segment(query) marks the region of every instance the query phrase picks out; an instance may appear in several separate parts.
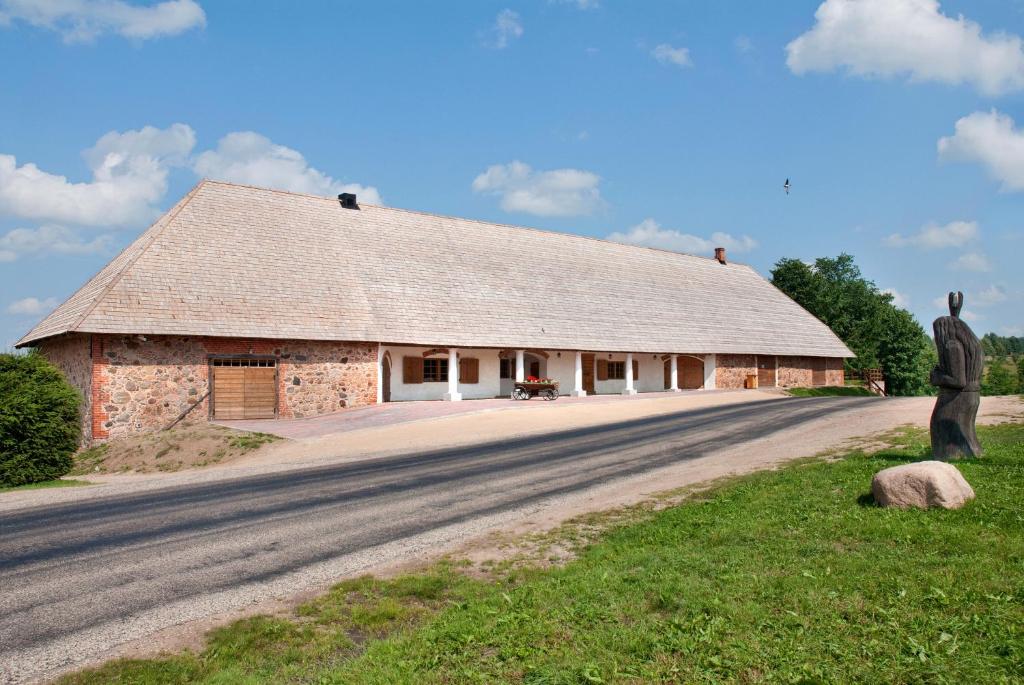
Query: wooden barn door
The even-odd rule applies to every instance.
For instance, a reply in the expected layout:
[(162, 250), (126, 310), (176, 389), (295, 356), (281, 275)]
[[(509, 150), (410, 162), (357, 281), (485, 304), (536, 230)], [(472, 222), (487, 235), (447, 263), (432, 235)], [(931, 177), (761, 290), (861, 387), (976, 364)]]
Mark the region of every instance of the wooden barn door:
[(776, 387), (776, 375), (777, 365), (775, 356), (768, 356), (758, 355), (757, 361), (758, 387)]
[(594, 374), (595, 354), (582, 354), (581, 356), (583, 383), (583, 388), (588, 395), (595, 395), (595, 378)]
[(816, 357), (811, 358), (812, 376), (812, 385), (816, 387), (826, 385), (827, 380), (826, 369), (826, 361), (824, 358)]
[(277, 403), (277, 376), (276, 361), (272, 359), (212, 359), (211, 364), (212, 376), (213, 417), (220, 420), (274, 418), (276, 415)]
[(699, 389), (703, 387), (704, 381), (704, 365), (702, 360), (692, 357), (680, 356), (678, 359), (677, 371), (679, 379), (679, 387), (682, 389)]

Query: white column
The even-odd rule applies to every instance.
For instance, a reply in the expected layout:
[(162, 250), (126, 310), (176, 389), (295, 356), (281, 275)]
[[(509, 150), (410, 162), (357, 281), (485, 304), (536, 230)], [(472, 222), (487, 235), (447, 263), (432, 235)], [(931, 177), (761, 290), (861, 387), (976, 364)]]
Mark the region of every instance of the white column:
[(582, 352), (577, 351), (575, 354), (575, 364), (574, 387), (573, 395), (577, 397), (584, 397), (588, 394), (583, 388), (583, 377)]
[(704, 357), (704, 389), (709, 390), (716, 388), (716, 354), (706, 354)]
[(517, 382), (521, 382), (525, 380), (525, 363), (524, 358), (525, 350), (516, 350), (516, 362), (515, 379)]
[(622, 394), (627, 395), (635, 395), (637, 392), (634, 386), (633, 367), (633, 354), (627, 352), (625, 364), (626, 387)]
[(458, 391), (458, 357), (456, 348), (450, 348), (448, 354), (448, 392), (444, 395), (444, 399), (450, 401), (458, 401), (462, 399), (462, 395)]
[(670, 371), (670, 383), (671, 381), (670, 391), (675, 392), (681, 392), (678, 383), (678, 354), (671, 354)]
[(382, 347), (380, 343), (378, 343), (377, 358), (377, 395), (376, 400), (377, 404), (383, 403), (384, 390), (383, 385), (383, 360)]

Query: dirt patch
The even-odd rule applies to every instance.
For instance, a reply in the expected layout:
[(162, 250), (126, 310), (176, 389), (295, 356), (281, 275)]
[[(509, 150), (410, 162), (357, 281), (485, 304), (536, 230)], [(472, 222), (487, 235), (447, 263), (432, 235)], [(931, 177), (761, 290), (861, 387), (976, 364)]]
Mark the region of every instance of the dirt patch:
[(72, 475), (134, 472), (138, 473), (171, 472), (229, 462), (242, 456), (253, 454), (265, 445), (282, 440), (274, 435), (239, 431), (216, 425), (203, 423), (159, 432), (117, 439), (79, 451), (76, 455)]

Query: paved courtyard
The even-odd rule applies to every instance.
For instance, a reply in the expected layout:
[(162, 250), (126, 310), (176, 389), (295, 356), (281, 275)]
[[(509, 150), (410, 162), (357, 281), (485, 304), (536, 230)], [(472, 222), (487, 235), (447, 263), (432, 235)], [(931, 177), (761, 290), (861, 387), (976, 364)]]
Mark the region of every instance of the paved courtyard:
[(580, 398), (563, 396), (551, 402), (537, 397), (527, 401), (517, 401), (506, 398), (467, 400), (457, 402), (425, 401), (395, 402), (345, 410), (330, 414), (310, 418), (218, 421), (219, 424), (239, 430), (262, 432), (292, 439), (307, 439), (362, 429), (386, 426), (456, 415), (515, 409), (535, 408), (539, 405), (562, 406), (569, 404), (583, 404), (592, 405), (697, 395), (707, 395), (737, 392), (726, 390), (689, 390), (676, 393), (668, 392), (645, 393), (630, 396), (620, 395), (597, 395)]

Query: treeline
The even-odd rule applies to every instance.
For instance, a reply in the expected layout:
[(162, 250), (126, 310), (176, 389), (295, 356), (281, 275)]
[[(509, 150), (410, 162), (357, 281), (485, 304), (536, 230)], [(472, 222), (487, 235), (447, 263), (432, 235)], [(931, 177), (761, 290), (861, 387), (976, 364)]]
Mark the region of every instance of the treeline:
[(1000, 336), (994, 333), (987, 333), (981, 339), (986, 359), (986, 371), (982, 384), (982, 395), (1003, 395), (1024, 393), (1024, 338), (1013, 336)]
[(1024, 355), (1024, 338), (1014, 336), (1004, 337), (991, 332), (984, 335), (981, 340), (986, 357), (1009, 357), (1018, 358)]
[(773, 284), (830, 327), (857, 356), (846, 363), (854, 370), (881, 368), (885, 377), (887, 393), (893, 395), (926, 395), (935, 392), (929, 382), (930, 371), (937, 362), (937, 354), (932, 340), (911, 313), (894, 305), (892, 295), (881, 292), (873, 282), (863, 277), (852, 255), (842, 254), (835, 258), (822, 257), (809, 264), (797, 259), (782, 258), (771, 271)]
[(1007, 355), (997, 355), (986, 359), (986, 370), (982, 382), (981, 395), (1007, 395), (1024, 393), (1024, 354), (1015, 359)]

